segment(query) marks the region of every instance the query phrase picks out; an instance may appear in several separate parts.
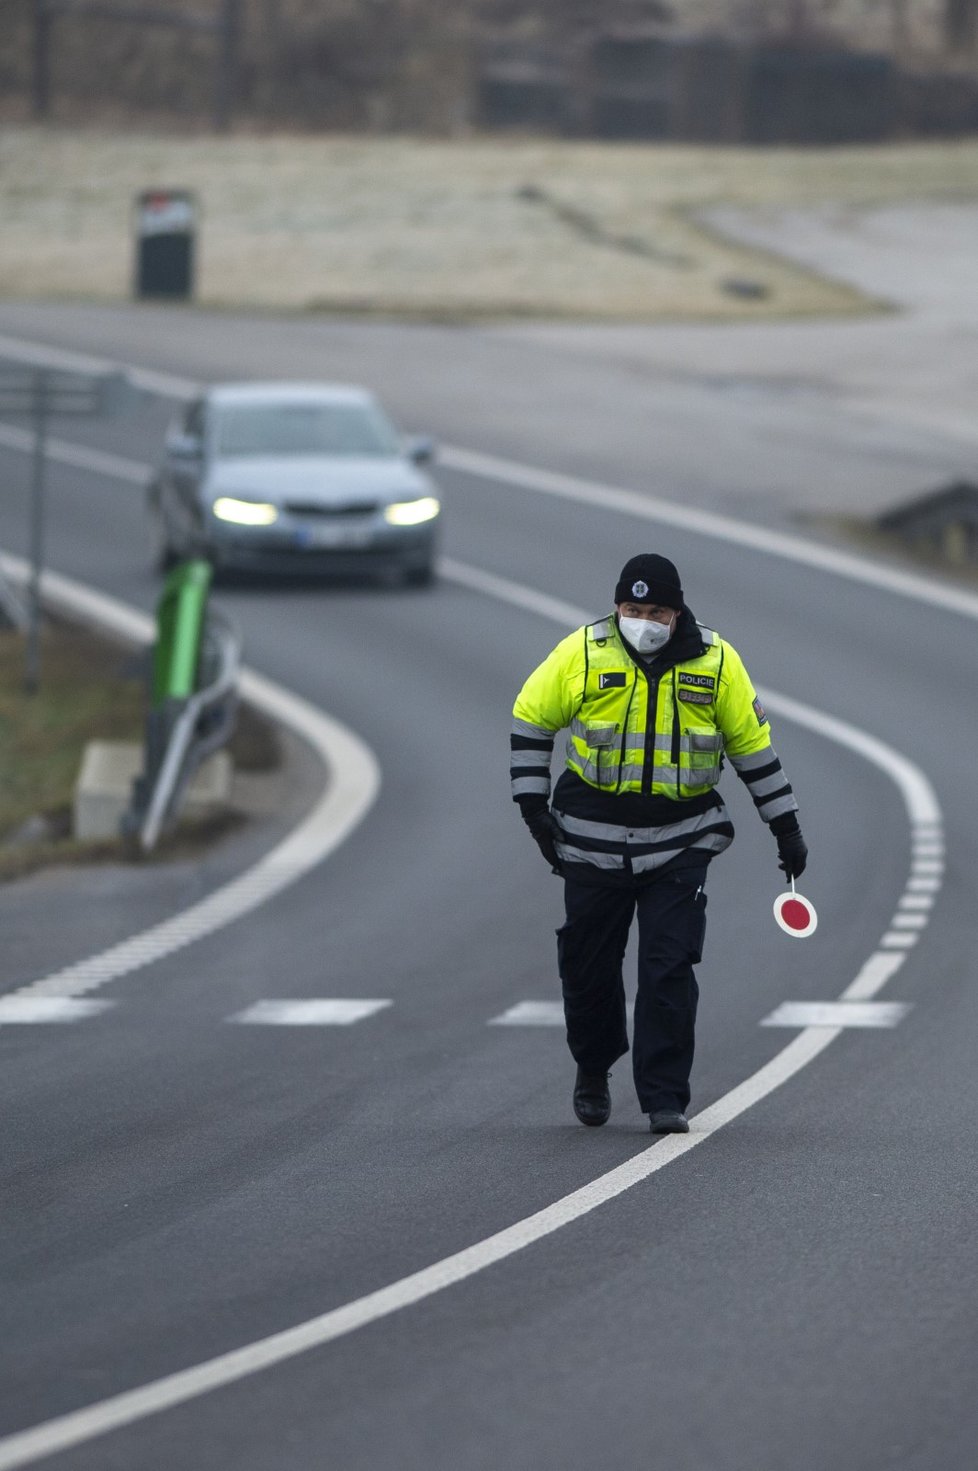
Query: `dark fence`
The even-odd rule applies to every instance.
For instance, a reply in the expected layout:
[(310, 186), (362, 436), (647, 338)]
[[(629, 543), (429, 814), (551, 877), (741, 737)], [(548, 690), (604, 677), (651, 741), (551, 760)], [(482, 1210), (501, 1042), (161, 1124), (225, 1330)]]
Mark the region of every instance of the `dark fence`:
[(873, 142), (902, 134), (962, 134), (978, 130), (978, 79), (963, 75), (922, 76), (902, 72), (888, 55), (782, 44), (749, 46), (719, 38), (677, 38), (664, 35), (622, 36), (610, 34), (596, 37), (582, 58), (564, 60), (537, 52), (487, 55), (478, 74), (478, 121), (488, 129), (509, 128), (605, 138), (765, 144), (835, 144)]

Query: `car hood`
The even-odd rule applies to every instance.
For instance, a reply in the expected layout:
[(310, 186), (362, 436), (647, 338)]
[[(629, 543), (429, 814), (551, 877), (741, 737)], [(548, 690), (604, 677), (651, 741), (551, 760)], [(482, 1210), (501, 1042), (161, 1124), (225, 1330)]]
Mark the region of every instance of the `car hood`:
[(265, 500), (277, 504), (296, 499), (308, 504), (337, 505), (352, 498), (376, 500), (383, 503), (420, 497), (432, 493), (432, 482), (410, 462), (400, 458), (349, 458), (306, 456), (271, 458), (248, 456), (219, 460), (213, 463), (206, 479), (206, 490), (211, 496), (226, 495)]

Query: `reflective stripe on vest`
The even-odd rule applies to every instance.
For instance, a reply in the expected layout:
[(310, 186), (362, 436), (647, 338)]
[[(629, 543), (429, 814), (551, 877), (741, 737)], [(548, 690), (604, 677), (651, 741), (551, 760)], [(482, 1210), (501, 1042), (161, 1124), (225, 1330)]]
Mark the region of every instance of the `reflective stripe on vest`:
[[(566, 765), (590, 785), (611, 792), (639, 792), (683, 798), (708, 792), (719, 781), (724, 742), (716, 723), (716, 701), (723, 658), (721, 641), (710, 629), (700, 629), (706, 648), (700, 657), (679, 664), (655, 681), (655, 732), (651, 741), (645, 741), (649, 690), (647, 678), (625, 651), (613, 620), (604, 620), (585, 629), (586, 675), (583, 701), (569, 728)], [(648, 770), (647, 754), (653, 759)]]

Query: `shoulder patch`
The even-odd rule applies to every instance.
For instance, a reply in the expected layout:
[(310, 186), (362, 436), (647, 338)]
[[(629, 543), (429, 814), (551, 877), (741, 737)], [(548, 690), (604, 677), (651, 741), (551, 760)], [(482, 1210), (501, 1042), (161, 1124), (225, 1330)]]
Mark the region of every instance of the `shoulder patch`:
[(586, 639), (596, 643), (600, 646), (604, 645), (612, 635), (613, 619), (606, 618), (586, 626)]
[(753, 702), (753, 708), (759, 725), (764, 725), (768, 723), (768, 718), (759, 699), (755, 698)]

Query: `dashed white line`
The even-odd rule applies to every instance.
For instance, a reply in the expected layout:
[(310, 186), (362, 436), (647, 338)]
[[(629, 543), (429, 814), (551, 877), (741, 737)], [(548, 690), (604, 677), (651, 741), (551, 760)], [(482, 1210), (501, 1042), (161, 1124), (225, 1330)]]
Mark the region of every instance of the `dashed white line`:
[(907, 1003), (840, 1000), (836, 1002), (784, 1002), (763, 1020), (761, 1025), (766, 1027), (807, 1028), (894, 1028), (911, 1009)]
[[(210, 935), (248, 913), (308, 873), (338, 847), (365, 816), (380, 790), (380, 770), (372, 753), (355, 734), (312, 705), (254, 672), (244, 671), (240, 685), (242, 696), (309, 744), (324, 763), (328, 776), (324, 791), (307, 816), (280, 843), (251, 868), (180, 913), (101, 952), (18, 988), (11, 996), (25, 998), (83, 996)], [(41, 589), (46, 602), (64, 608), (74, 616), (136, 643), (150, 640), (155, 625), (148, 616), (112, 598), (56, 573), (45, 573)], [(28, 572), (24, 561), (3, 555), (0, 564), (8, 575), (23, 581)], [(335, 772), (343, 772), (343, 781), (335, 779)]]
[(876, 952), (866, 960), (855, 978), (843, 992), (840, 999), (846, 1001), (869, 1000), (879, 992), (904, 964), (904, 956), (899, 954)]
[(74, 1023), (102, 1013), (114, 1004), (109, 1001), (80, 1000), (64, 997), (28, 996), (12, 994), (0, 997), (0, 1025), (30, 1025), (60, 1023)]
[(391, 1000), (346, 999), (334, 998), (290, 999), (270, 999), (260, 1000), (229, 1019), (235, 1023), (269, 1026), (296, 1027), (323, 1026), (349, 1026), (376, 1014), (392, 1005)]
[[(8, 1471), (194, 1398), (334, 1340), (449, 1287), (527, 1247), (621, 1194), (699, 1145), (811, 1063), (843, 1031), (843, 1025), (809, 1025), (770, 1062), (693, 1119), (690, 1134), (670, 1136), (539, 1213), (387, 1287), (282, 1332), (0, 1441), (0, 1471)], [(901, 572), (895, 573), (802, 541), (626, 492), (462, 451), (447, 450), (442, 459), (454, 468), (631, 514), (772, 553), (978, 618), (978, 599)], [(940, 811), (927, 778), (913, 764), (875, 738), (789, 699), (761, 694), (772, 709), (854, 749), (883, 770), (898, 786), (917, 835), (939, 831)], [(449, 561), (442, 564), (442, 574), (559, 622), (586, 622), (588, 614), (504, 579)], [(889, 977), (883, 963), (904, 959), (877, 953), (864, 965), (853, 985), (879, 988)], [(897, 940), (915, 942), (915, 934), (902, 934)], [(925, 880), (911, 879), (908, 889)], [(881, 947), (894, 937), (885, 935)]]
[(526, 1000), (513, 1005), (508, 1010), (490, 1021), (488, 1025), (507, 1026), (549, 1026), (564, 1027), (564, 1016), (562, 1002), (538, 1000)]

